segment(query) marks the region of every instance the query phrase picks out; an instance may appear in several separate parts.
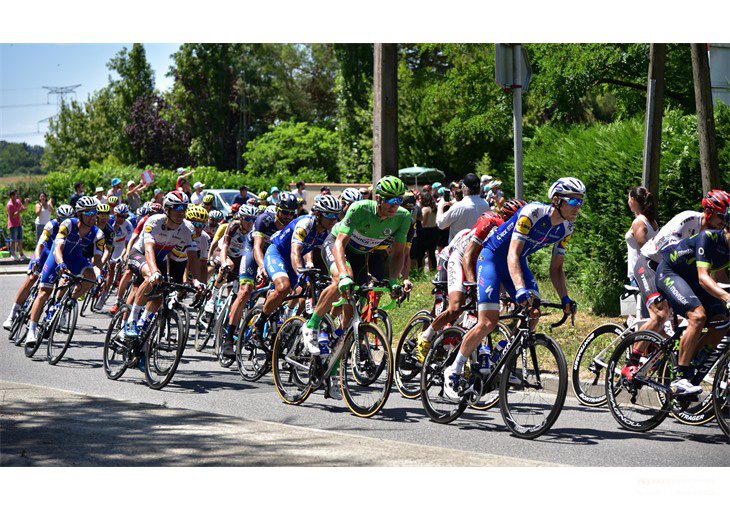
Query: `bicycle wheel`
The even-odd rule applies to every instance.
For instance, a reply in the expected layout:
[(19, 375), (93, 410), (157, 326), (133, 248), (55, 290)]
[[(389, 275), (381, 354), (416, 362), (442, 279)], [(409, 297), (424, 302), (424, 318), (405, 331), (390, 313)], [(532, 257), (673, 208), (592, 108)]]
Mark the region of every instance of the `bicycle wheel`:
[[(36, 344), (32, 347), (28, 347), (27, 342), (24, 346), (24, 353), (26, 357), (33, 357), (40, 347), (44, 339), (48, 338), (48, 332), (51, 324), (46, 319), (51, 301), (53, 300), (49, 298), (45, 305), (38, 323), (36, 333)], [(21, 331), (24, 339), (28, 333), (28, 325), (27, 323)], [(54, 319), (52, 315), (51, 320)]]
[(449, 327), (444, 329), (435, 336), (426, 355), (420, 377), (420, 394), (424, 409), (431, 420), (444, 424), (452, 422), (462, 414), (467, 406), (465, 399), (456, 402), (446, 397), (443, 389), (445, 380), (443, 375), (444, 371), (456, 358), (465, 331), (458, 327)]
[[(670, 403), (670, 412), (673, 418), (686, 425), (701, 425), (710, 422), (715, 416), (712, 399), (712, 388), (713, 384), (719, 364), (717, 362), (700, 382), (692, 380), (692, 383), (702, 387), (702, 392), (687, 398), (671, 398)], [(664, 379), (671, 381), (672, 375), (670, 372), (671, 366), (665, 363), (664, 367), (665, 373), (661, 374)], [(660, 399), (664, 399), (664, 393), (658, 393)]]
[(184, 348), (184, 337), (181, 325), (181, 321), (176, 311), (171, 310), (160, 311), (154, 322), (150, 327), (149, 334), (147, 338), (145, 356), (145, 376), (148, 386), (153, 389), (160, 389), (167, 385), (173, 377), (182, 356)]
[(222, 355), (222, 345), (225, 335), (225, 326), (228, 322), (228, 309), (223, 309), (218, 315), (213, 327), (213, 334), (215, 342), (215, 352), (219, 362), (222, 367), (227, 368), (231, 366), (235, 360), (235, 358), (228, 358)]
[(396, 387), (403, 397), (410, 399), (418, 398), (420, 394), (420, 379), (421, 365), (416, 358), (414, 350), (417, 344), (418, 338), (423, 331), (432, 323), (433, 319), (427, 311), (425, 315), (418, 311), (411, 319), (405, 328), (397, 346), (395, 357), (395, 371), (394, 375)]
[[(673, 373), (676, 366), (676, 358), (668, 348), (662, 347), (663, 338), (652, 331), (639, 331), (629, 335), (619, 343), (610, 358), (606, 373), (606, 394), (608, 398), (608, 406), (614, 419), (624, 428), (634, 431), (647, 431), (659, 425), (669, 413), (670, 399), (669, 384), (672, 380), (666, 375)], [(633, 348), (643, 341), (648, 355), (640, 361), (639, 370), (630, 380), (621, 373), (623, 368), (627, 365)], [(660, 399), (659, 393), (665, 393)], [(668, 363), (671, 368), (667, 368)]]
[(340, 362), (340, 383), (344, 399), (351, 411), (359, 417), (370, 417), (379, 411), (386, 402), (389, 395), (393, 379), (393, 359), (392, 348), (385, 338), (385, 334), (379, 327), (372, 324), (361, 323), (358, 328), (358, 335), (355, 335), (354, 328), (350, 328), (344, 340), (344, 348)]
[(238, 330), (238, 336), (235, 347), (236, 353), (236, 360), (240, 376), (246, 381), (253, 382), (258, 380), (271, 369), (271, 356), (267, 351), (254, 345), (251, 340), (254, 328), (254, 324), (258, 318), (262, 310), (262, 305), (258, 305), (244, 312), (242, 323)]
[(581, 404), (591, 407), (598, 407), (606, 404), (604, 372), (618, 339), (625, 330), (622, 326), (608, 323), (600, 326), (587, 335), (578, 349), (573, 363), (571, 376), (573, 392)]
[(9, 340), (17, 346), (21, 345), (27, 334), (27, 325), (29, 318), (29, 312), (23, 309), (21, 309), (16, 316), (12, 323), (9, 333)]
[[(520, 344), (509, 352), (502, 370), (500, 384), (500, 410), (506, 425), (519, 438), (534, 439), (549, 430), (559, 415), (563, 407), (567, 391), (567, 364), (563, 353), (558, 344), (551, 338), (542, 334), (534, 334), (527, 340), (525, 348)], [(521, 382), (516, 383), (515, 378)]]
[(96, 289), (98, 284), (94, 284), (90, 289), (88, 289), (84, 296), (80, 310), (80, 316), (85, 317), (88, 309), (91, 303), (92, 298), (91, 297), (92, 292)]
[(303, 318), (295, 316), (288, 319), (278, 331), (274, 343), (272, 357), (272, 367), (275, 385), (280, 398), (286, 403), (296, 405), (304, 402), (312, 391), (311, 374), (315, 367), (311, 364), (315, 358), (311, 355), (301, 341), (300, 331), (305, 322)]
[(190, 326), (190, 313), (187, 306), (179, 302), (175, 302), (173, 308), (178, 314), (182, 322), (182, 328), (185, 341), (185, 347), (189, 338)]
[(714, 380), (712, 391), (713, 409), (721, 429), (728, 439), (730, 439), (730, 350), (720, 358)]
[[(494, 388), (487, 392), (482, 394), (477, 403), (468, 405), (470, 407), (479, 410), (486, 410), (491, 408), (499, 402), (499, 387), (498, 382), (501, 377), (498, 377)], [(500, 341), (510, 342), (511, 338), (511, 332), (507, 325), (501, 322), (498, 322), (497, 326), (487, 337), (484, 341), (491, 346), (492, 353)]]
[(129, 341), (125, 339), (123, 334), (126, 321), (131, 311), (130, 305), (122, 305), (112, 319), (107, 330), (104, 346), (103, 357), (104, 369), (107, 377), (112, 380), (116, 380), (121, 377), (133, 360), (134, 354)]
[[(50, 326), (47, 347), (47, 360), (49, 364), (54, 365), (60, 361), (70, 345), (71, 340), (74, 334), (77, 320), (77, 311), (78, 307), (76, 299), (69, 296), (62, 301), (61, 308), (56, 314)], [(61, 325), (61, 320), (65, 314), (66, 319), (65, 323)]]
[(392, 320), (385, 310), (376, 309), (373, 313), (373, 323), (380, 327), (383, 332), (385, 333), (387, 341), (392, 345), (393, 334), (392, 333)]
[(201, 311), (198, 315), (196, 319), (194, 347), (197, 352), (201, 352), (203, 351), (214, 334), (214, 322), (212, 314)]

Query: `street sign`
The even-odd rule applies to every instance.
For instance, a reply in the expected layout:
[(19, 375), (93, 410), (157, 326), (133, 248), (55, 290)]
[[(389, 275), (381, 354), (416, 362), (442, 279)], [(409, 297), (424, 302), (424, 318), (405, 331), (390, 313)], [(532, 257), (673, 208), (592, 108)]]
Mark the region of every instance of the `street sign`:
[(514, 74), (514, 45), (495, 43), (495, 76), (497, 84), (506, 89), (522, 86), (523, 92), (527, 92), (529, 86), (531, 75), (531, 68), (528, 55), (524, 46), (520, 45), (520, 52), (519, 57), (521, 68), (521, 83), (515, 83)]

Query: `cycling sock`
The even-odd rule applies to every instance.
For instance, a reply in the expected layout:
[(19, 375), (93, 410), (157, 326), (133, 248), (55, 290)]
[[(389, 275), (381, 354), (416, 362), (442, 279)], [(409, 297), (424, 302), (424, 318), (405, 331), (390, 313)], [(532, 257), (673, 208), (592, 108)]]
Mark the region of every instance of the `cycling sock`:
[(435, 331), (430, 325), (422, 334), (421, 336), (425, 338), (426, 340), (430, 341), (435, 333)]
[(676, 374), (677, 372), (677, 377), (681, 379), (689, 379), (692, 377), (694, 370), (692, 367), (688, 366), (678, 365), (677, 367)]
[(30, 322), (29, 325), (29, 331), (33, 333), (35, 335), (37, 328), (37, 322)]
[(318, 329), (323, 317), (318, 316), (315, 312), (307, 323), (306, 325), (309, 329), (314, 330)]
[(211, 295), (211, 300), (215, 301), (220, 291), (220, 288), (213, 287)]
[(463, 372), (464, 366), (466, 362), (469, 358), (468, 356), (464, 356), (460, 351), (457, 356), (453, 366), (454, 366), (455, 372), (461, 375)]
[(235, 326), (231, 324), (227, 325), (226, 335), (226, 339), (231, 342), (233, 341), (233, 337), (235, 330)]
[(151, 312), (146, 309), (145, 309), (142, 315), (142, 317), (145, 321), (149, 321), (152, 317), (154, 314), (154, 312)]
[(139, 318), (143, 308), (135, 303), (136, 304), (133, 304), (130, 316), (128, 322), (132, 324), (136, 323)]

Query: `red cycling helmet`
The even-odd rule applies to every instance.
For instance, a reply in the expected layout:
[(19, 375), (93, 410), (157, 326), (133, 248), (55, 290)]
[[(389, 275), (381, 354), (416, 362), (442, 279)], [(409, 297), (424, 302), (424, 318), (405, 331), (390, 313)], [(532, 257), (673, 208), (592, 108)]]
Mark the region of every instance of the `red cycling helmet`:
[(237, 203), (234, 203), (231, 207), (231, 213), (235, 214), (239, 211), (241, 204)]
[(520, 208), (527, 204), (525, 201), (517, 199), (513, 199), (508, 201), (503, 205), (502, 210), (502, 216), (505, 221), (509, 220)]
[(501, 226), (504, 222), (504, 219), (496, 212), (492, 211), (488, 211), (484, 213), (481, 215), (485, 218), (486, 218), (490, 219), (495, 222), (497, 226)]
[(705, 219), (709, 218), (712, 214), (725, 214), (730, 206), (730, 194), (722, 190), (710, 190), (702, 200), (702, 206), (705, 211)]
[(153, 203), (148, 207), (152, 215), (153, 214), (159, 214), (163, 212), (163, 208), (162, 204), (156, 203), (157, 202)]

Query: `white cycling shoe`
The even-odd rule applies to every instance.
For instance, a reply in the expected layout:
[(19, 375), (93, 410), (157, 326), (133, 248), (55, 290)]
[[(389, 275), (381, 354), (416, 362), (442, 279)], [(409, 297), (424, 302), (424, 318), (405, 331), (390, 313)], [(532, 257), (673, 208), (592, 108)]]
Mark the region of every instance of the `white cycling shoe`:
[(443, 388), (445, 396), (450, 399), (458, 402), (461, 398), (458, 392), (458, 384), (460, 379), (460, 375), (456, 373), (456, 371), (453, 365), (451, 365), (445, 369), (444, 374), (444, 384)]
[(337, 376), (331, 376), (328, 381), (327, 386), (325, 390), (325, 398), (329, 398), (337, 400), (342, 400), (343, 398), (340, 388), (338, 378)]
[(688, 380), (684, 378), (680, 378), (682, 379), (677, 379), (671, 382), (670, 387), (673, 395), (691, 395), (698, 394), (702, 392), (702, 387), (694, 385)]
[(11, 329), (14, 318), (12, 315), (8, 317), (2, 325), (2, 326), (4, 329), (9, 331)]

